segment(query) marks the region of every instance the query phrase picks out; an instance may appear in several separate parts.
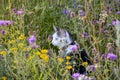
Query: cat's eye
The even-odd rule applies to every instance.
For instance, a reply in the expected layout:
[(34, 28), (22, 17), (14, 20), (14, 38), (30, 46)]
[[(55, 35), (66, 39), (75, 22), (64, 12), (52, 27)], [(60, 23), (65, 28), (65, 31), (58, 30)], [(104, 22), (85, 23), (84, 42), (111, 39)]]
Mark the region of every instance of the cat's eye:
[(55, 38), (55, 40), (58, 40), (58, 38)]

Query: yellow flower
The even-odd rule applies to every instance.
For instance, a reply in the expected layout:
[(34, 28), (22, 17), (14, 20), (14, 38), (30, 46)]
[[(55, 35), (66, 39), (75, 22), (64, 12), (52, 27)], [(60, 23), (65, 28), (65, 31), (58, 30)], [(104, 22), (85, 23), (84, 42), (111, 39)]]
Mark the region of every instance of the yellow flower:
[(37, 55), (39, 55), (42, 54), (38, 51), (34, 53)]
[(43, 58), (45, 62), (48, 62), (49, 61), (49, 57), (47, 55)]
[(22, 50), (27, 51), (30, 49), (26, 47)]
[(82, 66), (87, 66), (88, 64), (88, 62), (84, 62), (83, 61)]
[(2, 80), (7, 80), (7, 78), (8, 77), (4, 76), (3, 75)]
[(24, 43), (20, 43), (19, 42), (18, 46), (22, 47), (26, 45)]
[(40, 58), (41, 58), (47, 62), (49, 61), (49, 58), (47, 54), (40, 54)]
[(16, 42), (15, 40), (10, 40), (9, 43), (12, 44)]
[(40, 51), (42, 52), (41, 53), (45, 54), (49, 51), (45, 49)]
[(30, 60), (35, 57), (33, 56), (29, 56), (28, 55), (27, 60)]
[(58, 62), (62, 63), (64, 60), (63, 58), (58, 58), (58, 60), (57, 58)]
[(4, 55), (8, 52), (5, 51), (1, 51), (0, 54)]
[(69, 60), (72, 58), (70, 56), (66, 56), (66, 59)]
[(69, 65), (70, 63), (71, 62), (66, 62), (66, 65)]
[(10, 51), (17, 51), (19, 49), (17, 48), (10, 48)]
[(25, 37), (23, 34), (21, 34), (18, 39), (22, 40), (26, 38)]
[(72, 66), (68, 65), (70, 66), (66, 66), (66, 69), (72, 69)]

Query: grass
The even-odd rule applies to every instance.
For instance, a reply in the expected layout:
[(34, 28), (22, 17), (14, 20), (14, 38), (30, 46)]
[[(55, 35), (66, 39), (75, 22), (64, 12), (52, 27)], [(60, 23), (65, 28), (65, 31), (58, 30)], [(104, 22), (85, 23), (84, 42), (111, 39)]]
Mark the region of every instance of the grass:
[[(78, 43), (79, 43), (81, 48), (85, 48), (87, 52), (90, 56), (94, 62), (94, 64), (98, 63), (101, 67), (96, 69), (96, 71), (88, 75), (90, 76), (94, 76), (99, 80), (119, 80), (119, 72), (120, 74), (119, 65), (119, 54), (118, 49), (120, 48), (116, 46), (116, 29), (112, 23), (113, 20), (120, 20), (120, 15), (116, 13), (118, 12), (116, 11), (120, 11), (120, 4), (119, 0), (112, 0), (114, 1), (108, 0), (70, 0), (72, 1), (64, 0), (10, 0), (1, 0), (0, 3), (0, 19), (3, 20), (9, 20), (14, 22), (14, 23), (10, 25), (0, 26), (0, 31), (5, 30), (5, 34), (4, 36), (1, 32), (0, 35), (0, 78), (4, 80), (17, 80), (69, 80), (73, 80), (69, 73), (69, 70), (65, 68), (68, 66), (64, 63), (67, 61), (63, 58), (63, 62), (58, 60), (57, 56), (58, 52), (56, 47), (52, 46), (51, 42), (48, 38), (48, 36), (54, 34), (53, 25), (56, 25), (60, 27), (68, 30), (74, 34)], [(39, 45), (39, 48), (32, 48), (29, 44), (28, 39), (33, 33), (31, 32), (35, 31), (37, 40), (36, 39), (36, 44)], [(117, 60), (102, 59), (101, 55), (103, 54), (107, 55), (109, 53), (107, 52), (112, 52), (118, 56)], [(85, 16), (79, 16), (79, 15), (78, 11), (82, 10), (85, 12)], [(14, 9), (22, 11), (22, 14), (18, 15), (17, 13), (12, 10)], [(46, 56), (42, 58), (41, 55), (43, 56), (42, 49), (43, 50), (48, 50), (48, 52), (44, 56)], [(69, 12), (67, 15), (62, 13), (66, 8)], [(112, 44), (109, 49), (108, 45), (109, 43), (113, 43)], [(83, 34), (84, 33), (88, 34), (87, 36)], [(79, 9), (78, 5), (80, 5)], [(98, 62), (96, 60), (97, 58)], [(38, 52), (39, 54), (36, 53)]]

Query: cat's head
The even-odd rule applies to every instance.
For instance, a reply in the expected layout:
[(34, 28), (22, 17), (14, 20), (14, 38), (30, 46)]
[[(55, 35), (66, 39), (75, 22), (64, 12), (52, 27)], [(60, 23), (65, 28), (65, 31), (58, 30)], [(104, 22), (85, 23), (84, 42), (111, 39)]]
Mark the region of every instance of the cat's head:
[(54, 33), (52, 36), (53, 37), (52, 42), (53, 45), (59, 47), (57, 48), (62, 48), (72, 43), (74, 40), (71, 34), (71, 33), (66, 30), (61, 29), (55, 26), (53, 27), (55, 32)]

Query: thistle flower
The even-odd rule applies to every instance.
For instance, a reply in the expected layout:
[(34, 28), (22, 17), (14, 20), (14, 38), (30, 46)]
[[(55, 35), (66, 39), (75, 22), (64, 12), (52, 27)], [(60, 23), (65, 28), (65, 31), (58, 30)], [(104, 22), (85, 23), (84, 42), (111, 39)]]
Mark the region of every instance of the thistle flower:
[(112, 60), (116, 60), (117, 59), (117, 55), (116, 55), (112, 53), (108, 53), (107, 58)]

